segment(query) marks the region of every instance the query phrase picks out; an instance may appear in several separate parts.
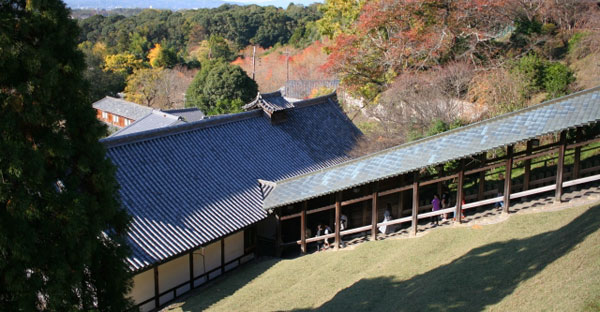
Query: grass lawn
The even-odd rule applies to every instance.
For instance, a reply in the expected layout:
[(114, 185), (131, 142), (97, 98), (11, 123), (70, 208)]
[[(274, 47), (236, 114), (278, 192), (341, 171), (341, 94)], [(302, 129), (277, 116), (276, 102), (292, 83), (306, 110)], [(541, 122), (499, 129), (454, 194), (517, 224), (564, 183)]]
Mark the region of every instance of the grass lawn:
[(406, 239), (395, 239), (359, 244), (353, 249), (313, 254), (291, 260), (265, 260), (246, 265), (206, 288), (195, 291), (194, 295), (175, 305), (170, 311), (199, 311), (203, 310), (226, 311), (320, 310), (331, 311), (369, 310), (378, 311), (600, 311), (600, 206), (584, 206), (552, 212), (514, 215), (505, 222), (492, 225), (435, 229), (422, 237)]

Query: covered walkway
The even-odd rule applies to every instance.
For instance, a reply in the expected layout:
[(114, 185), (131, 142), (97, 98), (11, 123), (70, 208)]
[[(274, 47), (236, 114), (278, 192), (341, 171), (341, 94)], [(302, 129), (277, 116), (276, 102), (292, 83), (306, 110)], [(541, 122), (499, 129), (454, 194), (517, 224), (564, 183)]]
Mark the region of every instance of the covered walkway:
[[(276, 182), (263, 182), (264, 208), (278, 217), (278, 239), (280, 247), (300, 246), (302, 252), (307, 252), (307, 244), (335, 238), (334, 249), (340, 248), (342, 237), (368, 234), (371, 240), (377, 239), (379, 231), (394, 232), (399, 229), (413, 236), (430, 225), (429, 219), (456, 214), (456, 223), (463, 223), (462, 212), (466, 213), (468, 219), (483, 212), (488, 213), (496, 206), (501, 206), (501, 212), (506, 215), (518, 208), (516, 199), (550, 194), (555, 202), (563, 200), (563, 189), (600, 180), (600, 161), (597, 156), (600, 141), (597, 123), (600, 119), (600, 88), (594, 88), (421, 140), (402, 145), (311, 173)], [(434, 194), (446, 194), (448, 199), (442, 210), (432, 211), (430, 204)], [(331, 226), (333, 233), (314, 237), (317, 223)], [(342, 231), (339, 220), (343, 214), (348, 218), (348, 228)]]
[[(555, 202), (553, 194), (540, 195), (522, 199), (521, 201), (514, 203), (511, 210), (511, 214), (545, 212), (559, 210), (579, 205), (592, 204), (600, 202), (600, 182), (592, 182), (585, 185), (576, 186), (566, 190), (560, 203)], [(510, 216), (501, 212), (503, 211), (496, 209), (484, 209), (478, 210), (474, 209), (467, 214), (460, 225), (450, 219), (442, 222), (437, 227), (430, 222), (419, 227), (417, 235), (423, 234), (432, 229), (440, 227), (469, 226), (475, 227), (488, 224), (494, 224), (505, 220)], [(411, 237), (410, 231), (410, 227), (404, 227), (387, 234), (378, 233), (377, 240), (385, 239), (404, 238)], [(358, 244), (369, 241), (373, 238), (367, 235), (355, 235), (350, 237), (344, 238), (344, 245), (350, 248)], [(316, 249), (308, 248), (309, 253)]]

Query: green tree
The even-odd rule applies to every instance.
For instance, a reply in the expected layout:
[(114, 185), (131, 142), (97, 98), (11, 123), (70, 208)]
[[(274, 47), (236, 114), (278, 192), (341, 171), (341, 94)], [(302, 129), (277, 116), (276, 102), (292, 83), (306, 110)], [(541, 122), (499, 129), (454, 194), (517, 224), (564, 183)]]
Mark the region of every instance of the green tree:
[(208, 55), (207, 59), (222, 59), (226, 61), (230, 61), (234, 59), (235, 53), (231, 51), (230, 47), (226, 40), (222, 37), (217, 35), (210, 35), (208, 42), (208, 49), (209, 47)]
[(239, 99), (236, 99), (232, 100), (218, 100), (214, 107), (212, 107), (210, 111), (207, 112), (207, 115), (217, 115), (242, 112), (243, 110), (242, 108), (245, 103), (243, 102)]
[(125, 77), (126, 75), (120, 72), (114, 72), (110, 70), (103, 70), (104, 66), (105, 51), (102, 44), (97, 43), (93, 46), (91, 46), (91, 42), (87, 41), (79, 45), (79, 49), (84, 53), (86, 65), (83, 76), (90, 85), (90, 101), (94, 102), (108, 95), (112, 96), (116, 96), (118, 92), (122, 91), (125, 86)]
[(257, 30), (255, 35), (252, 41), (264, 47), (271, 47), (278, 43), (286, 43), (291, 36), (291, 32), (288, 26), (290, 25), (291, 19), (285, 15), (283, 11), (272, 7), (267, 7), (265, 12), (262, 17), (264, 22)]
[(106, 129), (96, 118), (87, 96), (87, 85), (82, 75), (85, 65), (83, 57), (76, 44), (79, 30), (62, 1), (6, 0), (0, 6), (0, 143), (0, 311), (74, 311), (78, 310), (125, 311), (130, 303), (124, 296), (128, 291), (130, 284), (125, 258), (129, 252), (126, 240), (129, 218), (118, 200), (118, 186), (114, 177), (115, 169), (106, 157), (104, 146), (97, 140), (106, 134)]
[(576, 80), (573, 73), (567, 66), (557, 62), (553, 62), (545, 68), (544, 75), (543, 83), (545, 89), (548, 94), (547, 98), (549, 99), (554, 98), (568, 94), (568, 89), (570, 84)]
[(144, 59), (146, 54), (149, 49), (150, 45), (146, 37), (137, 32), (136, 32), (130, 35), (130, 41), (129, 52), (133, 53), (137, 59)]
[(153, 68), (157, 68), (172, 67), (178, 62), (176, 53), (172, 50), (167, 48), (162, 47), (158, 42), (148, 53), (148, 59), (150, 64)]
[(523, 91), (525, 96), (529, 97), (532, 94), (538, 91), (543, 88), (544, 82), (544, 77), (546, 65), (546, 61), (535, 54), (529, 54), (519, 59), (515, 66), (514, 70), (515, 70), (522, 75), (526, 84), (522, 86)]
[[(197, 107), (209, 115), (212, 114), (234, 112), (239, 110), (240, 103), (246, 103), (252, 100), (256, 95), (258, 91), (258, 87), (255, 81), (250, 78), (243, 69), (236, 65), (232, 65), (218, 60), (204, 61), (200, 70), (190, 85), (186, 93), (186, 107)], [(240, 101), (234, 102), (236, 100)]]
[(525, 97), (530, 97), (535, 93), (541, 91), (547, 92), (547, 98), (549, 99), (568, 94), (569, 85), (576, 80), (572, 71), (565, 65), (558, 62), (552, 62), (542, 58), (534, 54), (528, 54), (520, 59), (515, 65), (513, 70), (523, 76), (526, 82), (521, 88)]

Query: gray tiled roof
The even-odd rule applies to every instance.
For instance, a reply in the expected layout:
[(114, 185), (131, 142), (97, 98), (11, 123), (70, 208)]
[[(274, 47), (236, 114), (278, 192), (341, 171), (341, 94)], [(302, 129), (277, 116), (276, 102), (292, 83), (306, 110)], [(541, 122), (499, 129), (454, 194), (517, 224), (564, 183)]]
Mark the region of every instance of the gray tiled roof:
[(104, 139), (108, 156), (117, 167), (116, 177), (120, 185), (121, 202), (133, 218), (129, 234), (129, 241), (134, 253), (128, 260), (132, 270), (139, 270), (212, 241), (256, 222), (267, 216), (262, 208), (263, 188), (258, 179), (278, 180), (320, 169), (349, 159), (346, 153), (353, 147), (360, 132), (346, 117), (332, 97), (324, 97), (301, 102), (296, 107), (288, 111), (288, 120), (274, 126), (261, 110), (257, 110), (236, 114), (213, 117), (200, 121)]
[(183, 120), (187, 122), (191, 122), (201, 120), (205, 118), (205, 115), (200, 109), (196, 108), (184, 108), (186, 109), (181, 109), (163, 110), (163, 111), (183, 118)]
[(112, 134), (111, 137), (125, 135), (169, 126), (175, 125), (183, 122), (180, 117), (164, 112), (153, 110), (151, 113), (139, 119), (130, 125)]
[(92, 106), (95, 108), (109, 113), (118, 115), (133, 120), (137, 120), (147, 115), (152, 112), (152, 108), (143, 106), (138, 104), (121, 99), (108, 96), (92, 104)]
[(243, 108), (246, 110), (256, 109), (259, 108), (264, 110), (270, 114), (277, 111), (293, 108), (294, 104), (287, 99), (282, 95), (281, 91), (277, 91), (270, 93), (258, 94), (255, 100), (247, 104)]
[(285, 96), (290, 97), (296, 98), (300, 98), (300, 99), (309, 97), (312, 91), (316, 89), (323, 88), (336, 89), (339, 87), (340, 81), (338, 80), (287, 80), (283, 89), (284, 89)]
[(553, 133), (566, 129), (593, 123), (600, 120), (600, 86), (544, 103), (427, 138), (388, 149), (312, 173), (281, 181), (270, 187), (270, 191), (264, 201), (264, 208), (268, 209), (283, 206), (391, 177), (426, 167), (431, 166), (513, 144), (542, 135)]

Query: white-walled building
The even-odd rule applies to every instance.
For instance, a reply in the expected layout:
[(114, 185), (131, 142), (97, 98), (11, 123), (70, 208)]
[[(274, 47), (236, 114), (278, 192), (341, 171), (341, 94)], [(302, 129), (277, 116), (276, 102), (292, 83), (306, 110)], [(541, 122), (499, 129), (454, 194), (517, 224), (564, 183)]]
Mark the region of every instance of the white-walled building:
[(259, 180), (276, 181), (327, 167), (349, 159), (348, 154), (361, 134), (339, 107), (334, 94), (314, 99), (290, 103), (278, 94), (263, 94), (254, 101), (247, 112), (226, 115), (103, 139), (109, 157), (116, 166), (122, 204), (132, 217), (128, 240), (133, 252), (127, 263), (134, 274), (134, 285), (130, 295), (144, 312), (164, 305), (174, 298), (252, 259), (255, 253), (257, 238), (274, 239), (274, 230), (258, 224), (268, 216), (263, 207), (263, 189)]

